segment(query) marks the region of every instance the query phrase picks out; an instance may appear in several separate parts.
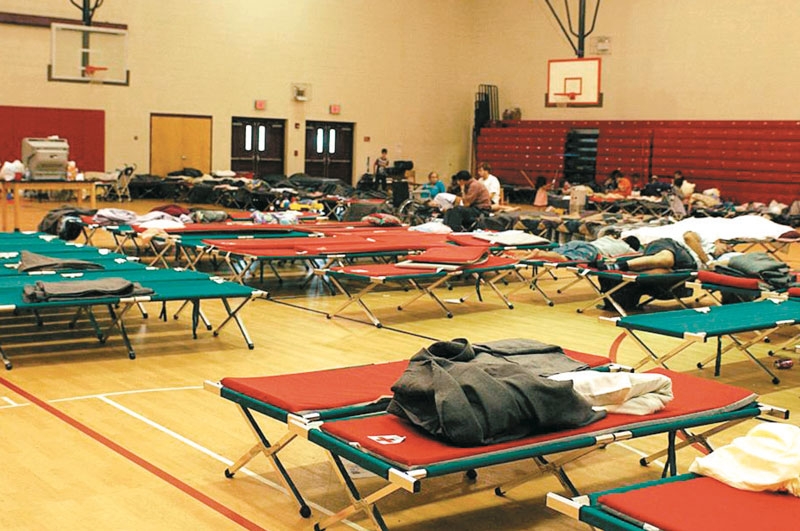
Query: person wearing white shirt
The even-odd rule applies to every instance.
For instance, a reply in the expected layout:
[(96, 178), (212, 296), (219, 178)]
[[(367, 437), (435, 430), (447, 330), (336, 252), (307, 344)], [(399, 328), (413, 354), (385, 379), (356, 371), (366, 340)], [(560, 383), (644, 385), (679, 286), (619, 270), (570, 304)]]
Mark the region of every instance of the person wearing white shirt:
[(500, 183), (497, 177), (491, 174), (491, 167), (489, 163), (485, 162), (480, 162), (477, 167), (477, 175), (489, 192), (491, 199), (493, 205), (497, 205), (500, 203), (501, 191)]

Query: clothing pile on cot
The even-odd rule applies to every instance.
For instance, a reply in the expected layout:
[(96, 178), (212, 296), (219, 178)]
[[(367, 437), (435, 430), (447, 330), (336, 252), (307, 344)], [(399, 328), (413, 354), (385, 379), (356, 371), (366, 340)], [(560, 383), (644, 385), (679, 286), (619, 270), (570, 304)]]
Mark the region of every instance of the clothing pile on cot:
[(432, 344), (412, 357), (406, 370), (392, 387), (393, 395), (386, 412), (405, 419), (429, 434), (458, 446), (477, 446), (513, 440), (536, 434), (583, 426), (603, 418), (608, 411), (622, 414), (645, 415), (661, 410), (673, 398), (671, 380), (665, 375), (616, 372), (587, 371), (588, 366), (567, 356), (560, 347), (528, 339), (511, 339), (475, 344), (461, 338)]

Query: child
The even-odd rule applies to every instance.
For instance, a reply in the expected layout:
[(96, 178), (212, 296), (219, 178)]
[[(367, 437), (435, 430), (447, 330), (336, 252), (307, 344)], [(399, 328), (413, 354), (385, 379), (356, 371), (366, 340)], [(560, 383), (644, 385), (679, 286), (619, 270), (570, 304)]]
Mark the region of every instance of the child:
[(535, 191), (535, 197), (533, 203), (534, 209), (538, 211), (545, 210), (548, 204), (548, 189), (547, 180), (544, 176), (540, 175), (536, 178)]
[(389, 164), (388, 155), (388, 149), (382, 148), (380, 157), (375, 160), (373, 169), (374, 169), (376, 189), (384, 191), (387, 189), (387, 172)]

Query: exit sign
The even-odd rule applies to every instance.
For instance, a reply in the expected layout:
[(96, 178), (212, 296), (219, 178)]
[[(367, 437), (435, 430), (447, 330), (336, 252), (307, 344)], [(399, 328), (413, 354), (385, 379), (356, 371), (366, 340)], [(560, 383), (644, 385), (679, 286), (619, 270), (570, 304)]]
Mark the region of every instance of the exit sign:
[(329, 113), (333, 115), (337, 115), (341, 113), (341, 106), (338, 104), (331, 104), (329, 107)]

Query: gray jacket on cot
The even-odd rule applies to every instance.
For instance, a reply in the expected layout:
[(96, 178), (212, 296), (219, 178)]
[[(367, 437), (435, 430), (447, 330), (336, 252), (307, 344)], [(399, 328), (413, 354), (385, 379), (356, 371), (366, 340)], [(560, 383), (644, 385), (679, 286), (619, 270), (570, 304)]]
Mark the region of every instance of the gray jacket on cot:
[(388, 412), (406, 419), (429, 434), (458, 446), (471, 446), (491, 444), (518, 439), (529, 435), (582, 426), (604, 417), (606, 412), (596, 412), (584, 398), (574, 391), (571, 381), (558, 382), (538, 376), (535, 372), (514, 361), (515, 356), (506, 357), (475, 349), (463, 338), (447, 342), (437, 342), (413, 356), (405, 372), (393, 386), (394, 396), (387, 408)]

